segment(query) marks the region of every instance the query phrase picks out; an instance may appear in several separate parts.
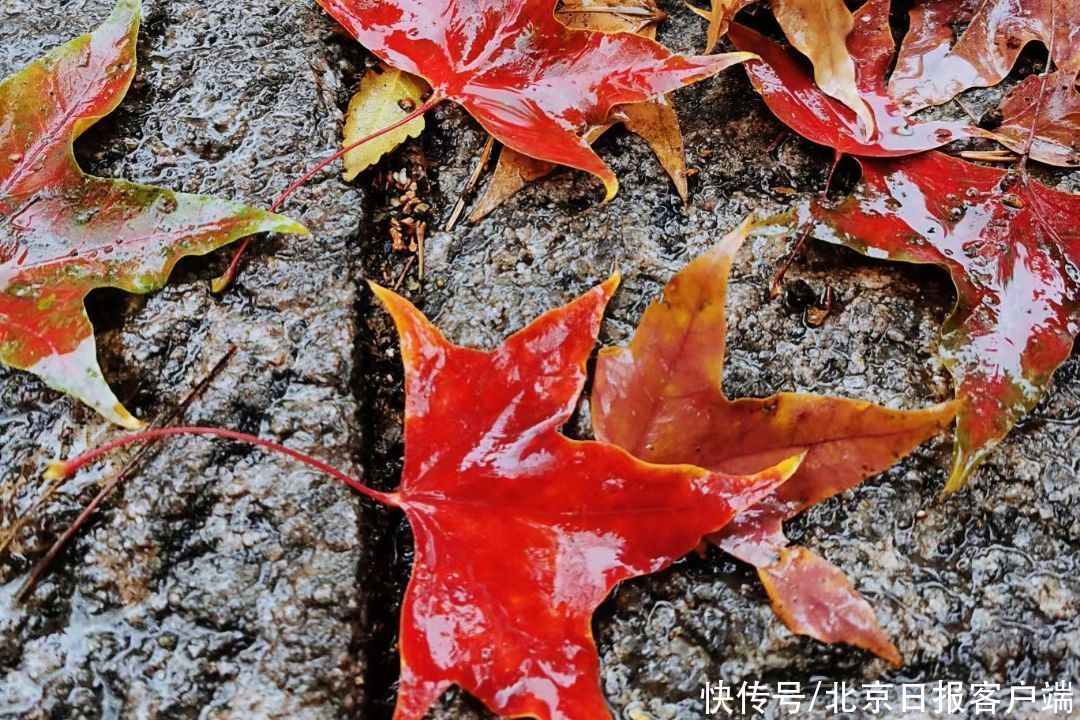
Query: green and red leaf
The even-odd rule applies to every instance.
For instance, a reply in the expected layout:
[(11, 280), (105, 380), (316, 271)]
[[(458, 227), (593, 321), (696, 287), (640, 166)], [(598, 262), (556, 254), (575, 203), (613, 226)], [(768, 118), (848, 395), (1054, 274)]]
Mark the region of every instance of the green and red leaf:
[(959, 413), (953, 467), (946, 490), (957, 490), (1023, 414), (1032, 409), (1045, 391), (1056, 369), (1069, 357), (1080, 324), (1080, 196), (1036, 184), (1025, 174), (980, 166), (936, 152), (900, 161), (860, 160), (864, 176), (853, 194), (834, 207), (816, 202), (803, 222), (817, 222), (816, 233), (821, 239), (843, 244), (872, 257), (939, 265), (949, 272), (958, 293), (956, 308), (943, 327), (940, 349), (956, 382), (956, 393), (965, 402)]
[(93, 331), (82, 302), (95, 288), (114, 287), (138, 294), (161, 288), (175, 263), (183, 256), (204, 254), (238, 238), (263, 231), (302, 233), (307, 231), (293, 221), (236, 203), (86, 175), (76, 164), (72, 144), (86, 129), (119, 106), (135, 74), (135, 49), (141, 6), (139, 0), (120, 0), (108, 20), (98, 30), (69, 42), (0, 83), (0, 363), (36, 374), (52, 387), (76, 397), (112, 421), (130, 428), (139, 424), (120, 403), (104, 379), (98, 365)]

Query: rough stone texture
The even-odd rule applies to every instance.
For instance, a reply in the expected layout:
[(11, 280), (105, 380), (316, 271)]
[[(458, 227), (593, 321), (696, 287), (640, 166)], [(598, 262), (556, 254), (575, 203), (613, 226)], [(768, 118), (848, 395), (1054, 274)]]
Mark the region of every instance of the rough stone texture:
[[(363, 589), (355, 581), (367, 555), (358, 503), (329, 480), (258, 453), (199, 440), (166, 444), (22, 608), (10, 605), (24, 573), (107, 471), (104, 467), (62, 491), (34, 532), (21, 534), (17, 553), (0, 569), (0, 715), (7, 717), (340, 717), (361, 698), (355, 679), (362, 676), (364, 651), (353, 646), (363, 611)], [(223, 268), (222, 260), (185, 262), (168, 289), (144, 299), (109, 292), (95, 297), (92, 308), (107, 376), (132, 409), (148, 419), (168, 412), (235, 343), (238, 355), (188, 415), (189, 421), (259, 432), (354, 470), (360, 436), (353, 344), (358, 325), (355, 258), (364, 194), (327, 173), (291, 203), (288, 211), (311, 228), (312, 238), (260, 239), (237, 285), (219, 299), (210, 294), (207, 281)], [(147, 1), (135, 86), (120, 110), (80, 143), (80, 156), (88, 171), (265, 205), (337, 138), (357, 48), (336, 42), (333, 26), (309, 3)], [(91, 414), (20, 373), (0, 373), (0, 462), (3, 468), (5, 525), (40, 496), (43, 462), (118, 435)], [(5, 75), (102, 20), (112, 5), (105, 0), (30, 2), (7, 0), (0, 5), (0, 74)]]
[[(67, 556), (25, 610), (7, 605), (24, 572), (104, 470), (63, 491), (45, 522), (20, 536), (22, 555), (6, 562), (0, 614), (0, 715), (39, 717), (388, 717), (393, 700), (395, 614), (411, 557), (409, 533), (396, 515), (368, 512), (338, 487), (261, 455), (192, 439), (167, 445)], [(837, 680), (1042, 682), (1080, 678), (1080, 556), (1075, 545), (1080, 534), (1080, 359), (1063, 366), (1042, 406), (1021, 424), (962, 493), (939, 500), (952, 439), (945, 433), (894, 469), (790, 522), (790, 535), (844, 568), (871, 601), (908, 662), (897, 671), (859, 651), (795, 637), (774, 617), (754, 573), (716, 551), (620, 588), (596, 618), (606, 692), (618, 717), (698, 718), (703, 681)], [(327, 172), (287, 208), (314, 231), (312, 240), (261, 241), (236, 289), (216, 300), (204, 282), (221, 264), (188, 263), (168, 289), (146, 300), (109, 295), (94, 302), (108, 374), (147, 417), (172, 406), (233, 341), (241, 354), (191, 414), (193, 420), (266, 433), (353, 469), (362, 463), (372, 484), (392, 487), (401, 461), (400, 378), (392, 329), (358, 280), (397, 278), (405, 256), (389, 249), (378, 188), (366, 198)], [(541, 312), (574, 297), (619, 268), (626, 278), (603, 331), (604, 342), (623, 342), (664, 281), (752, 210), (767, 215), (821, 190), (831, 157), (784, 131), (734, 70), (678, 95), (690, 163), (698, 168), (688, 215), (643, 142), (615, 131), (598, 144), (623, 181), (620, 196), (602, 207), (594, 180), (562, 171), (524, 191), (484, 222), (429, 236), (425, 283), (404, 282), (411, 295), (456, 343), (490, 347)], [(119, 113), (81, 147), (93, 171), (264, 203), (336, 141), (342, 107), (364, 56), (310, 3), (149, 1), (137, 86)], [(949, 398), (952, 384), (935, 354), (937, 330), (953, 301), (944, 273), (874, 261), (819, 244), (791, 271), (785, 300), (769, 302), (767, 284), (788, 246), (762, 237), (741, 252), (729, 300), (730, 337), (726, 387), (732, 397), (798, 390), (859, 397), (899, 407), (916, 407)], [(96, 442), (114, 432), (24, 375), (0, 372), (0, 465), (5, 469), (5, 522), (27, 509), (41, 491), (35, 480), (45, 458)], [(421, 151), (432, 165), (426, 197), (446, 218), (486, 138), (459, 108), (434, 111), (426, 136), (386, 162), (386, 170), (416, 169)], [(9, 72), (103, 15), (106, 2), (9, 2), (0, 8), (0, 71)], [(692, 50), (703, 41), (702, 25), (676, 2), (664, 2), (671, 17), (660, 38), (676, 49)], [(802, 322), (809, 287), (818, 292), (832, 285), (838, 306), (820, 329)], [(486, 718), (471, 700), (453, 691), (433, 718)], [(1048, 178), (1076, 188), (1075, 174)], [(970, 101), (991, 108), (991, 93)]]

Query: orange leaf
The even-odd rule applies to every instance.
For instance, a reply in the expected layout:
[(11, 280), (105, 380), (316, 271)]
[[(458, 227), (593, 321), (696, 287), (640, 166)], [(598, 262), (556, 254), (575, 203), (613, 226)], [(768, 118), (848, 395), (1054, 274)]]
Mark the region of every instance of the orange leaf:
[(707, 38), (704, 54), (711, 54), (720, 40), (727, 32), (731, 22), (741, 9), (755, 2), (755, 0), (712, 0), (707, 11), (687, 2), (687, 6), (696, 14), (708, 21)]
[[(662, 463), (687, 462), (718, 471), (744, 473), (762, 469), (795, 452), (806, 452), (804, 464), (788, 483), (712, 539), (729, 552), (763, 570), (774, 566), (787, 545), (781, 523), (806, 508), (854, 486), (866, 478), (883, 471), (952, 421), (957, 406), (950, 404), (918, 411), (893, 410), (860, 401), (785, 392), (765, 399), (728, 400), (721, 387), (725, 347), (725, 298), (732, 260), (745, 239), (750, 226), (746, 222), (714, 248), (691, 263), (667, 284), (663, 301), (649, 305), (629, 346), (603, 349), (598, 359), (591, 405), (596, 438), (619, 445), (645, 461)], [(786, 594), (789, 611), (784, 617), (812, 618), (790, 626), (793, 631), (836, 642), (835, 628), (843, 626), (839, 605), (813, 592)], [(895, 650), (875, 621), (871, 629), (842, 639), (895, 661)], [(865, 602), (852, 590), (849, 607)], [(829, 593), (840, 592), (834, 582)]]
[(902, 664), (901, 654), (880, 628), (873, 610), (867, 601), (855, 591), (845, 574), (822, 557), (803, 547), (783, 547), (778, 550), (779, 559), (773, 563), (759, 568), (759, 575), (776, 613), (793, 632), (810, 636), (827, 643), (845, 642), (866, 649), (897, 666)]

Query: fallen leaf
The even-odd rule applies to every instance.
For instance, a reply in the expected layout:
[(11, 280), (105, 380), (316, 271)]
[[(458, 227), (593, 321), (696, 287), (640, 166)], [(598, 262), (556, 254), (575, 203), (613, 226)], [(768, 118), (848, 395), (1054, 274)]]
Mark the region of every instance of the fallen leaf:
[(649, 102), (623, 106), (619, 110), (619, 118), (627, 130), (645, 140), (670, 178), (684, 204), (689, 204), (689, 196), (684, 143), (679, 119), (669, 96)]
[(776, 116), (803, 137), (846, 154), (868, 156), (898, 156), (922, 152), (972, 134), (966, 123), (949, 121), (920, 122), (909, 120), (886, 92), (886, 75), (896, 48), (889, 22), (889, 0), (869, 0), (855, 14), (855, 27), (845, 43), (854, 62), (857, 89), (874, 117), (875, 132), (867, 139), (856, 116), (847, 106), (826, 95), (814, 82), (806, 67), (794, 54), (748, 27), (733, 24), (728, 35), (736, 48), (755, 53), (761, 59), (746, 63), (745, 67), (753, 85)]
[(389, 65), (426, 79), (438, 96), (459, 103), (504, 145), (535, 158), (587, 171), (604, 181), (608, 200), (617, 193), (618, 183), (612, 171), (581, 136), (590, 128), (606, 123), (612, 106), (645, 101), (707, 77), (749, 57), (740, 53), (702, 57), (675, 56), (654, 41), (636, 35), (570, 30), (554, 18), (554, 0), (508, 0), (499, 3), (471, 0), (319, 0), (320, 4), (356, 38)]
[(797, 456), (749, 477), (712, 473), (687, 465), (660, 466), (643, 463), (617, 447), (593, 441), (572, 441), (558, 432), (574, 411), (605, 307), (617, 284), (614, 278), (569, 304), (546, 314), (490, 352), (453, 346), (416, 308), (400, 296), (376, 286), (374, 290), (394, 318), (400, 337), (406, 389), (404, 471), (394, 504), (404, 509), (415, 535), (415, 562), (401, 612), (401, 672), (394, 720), (419, 720), (450, 685), (460, 685), (500, 716), (566, 720), (611, 718), (600, 688), (599, 660), (591, 631), (591, 614), (621, 580), (662, 570), (771, 491), (799, 467)]
[(571, 29), (610, 33), (633, 33), (655, 40), (657, 24), (666, 19), (667, 15), (659, 9), (653, 0), (563, 0), (556, 10), (556, 18), (564, 25)]
[(1033, 408), (1045, 391), (1055, 370), (1069, 357), (1080, 322), (1080, 196), (1055, 190), (1032, 181), (1024, 174), (984, 167), (935, 152), (898, 161), (860, 160), (864, 176), (852, 195), (833, 208), (815, 202), (801, 222), (819, 222), (815, 232), (821, 239), (845, 245), (872, 257), (938, 265), (949, 271), (958, 294), (956, 308), (943, 327), (940, 349), (956, 382), (956, 394), (965, 401), (959, 413), (953, 466), (945, 491), (958, 489), (1025, 412)]
[(806, 452), (805, 460), (793, 477), (765, 500), (738, 517), (713, 539), (726, 551), (756, 567), (777, 613), (792, 631), (828, 642), (845, 642), (865, 648), (894, 663), (901, 662), (898, 651), (880, 627), (869, 604), (852, 587), (843, 572), (805, 548), (791, 548), (781, 526), (784, 520), (885, 470), (952, 421), (956, 408), (948, 404), (917, 411), (892, 410), (861, 401), (784, 392), (764, 399), (727, 399), (722, 388), (726, 331), (725, 310), (727, 285), (732, 262), (750, 230), (747, 222), (677, 274), (666, 286), (663, 301), (648, 306), (628, 347), (604, 348), (598, 357), (591, 406), (595, 437), (619, 445), (646, 462), (695, 464), (718, 472), (745, 473), (759, 471), (796, 452)]
[[(679, 120), (668, 96), (619, 107), (610, 121), (588, 131), (584, 138), (590, 145), (619, 120), (629, 130), (646, 141), (673, 182), (684, 204), (689, 202), (684, 146)], [(650, 39), (656, 38), (656, 23), (664, 17), (652, 0), (575, 0), (563, 4), (555, 16), (571, 29), (604, 32), (635, 32)], [(538, 160), (507, 147), (501, 151), (492, 179), (470, 216), (470, 222), (478, 222), (531, 182), (546, 176), (556, 169), (558, 165)]]
[(486, 189), (469, 216), (469, 221), (475, 223), (483, 219), (530, 183), (548, 175), (559, 166), (520, 153), (508, 147), (503, 147), (501, 151), (494, 171)]
[(135, 51), (141, 6), (139, 0), (120, 0), (106, 22), (98, 30), (69, 42), (0, 83), (0, 362), (36, 374), (51, 387), (74, 396), (117, 424), (131, 428), (141, 425), (120, 403), (104, 379), (97, 360), (93, 330), (83, 305), (86, 295), (95, 288), (112, 287), (143, 294), (162, 287), (175, 263), (183, 256), (204, 254), (241, 237), (261, 232), (306, 233), (302, 226), (285, 218), (231, 202), (85, 175), (74, 159), (73, 140), (120, 104), (135, 74)]
[[(943, 104), (965, 90), (976, 87), (988, 87), (1000, 83), (1009, 73), (1023, 49), (1029, 42), (1040, 41), (1050, 48), (1052, 59), (1059, 69), (1080, 70), (1080, 4), (1072, 0), (965, 0), (921, 0), (909, 11), (910, 28), (903, 41), (889, 85), (890, 93), (909, 114), (925, 107)], [(968, 28), (958, 37), (954, 29), (966, 23)]]
[[(403, 119), (422, 103), (423, 97), (430, 90), (422, 79), (393, 68), (379, 66), (368, 71), (362, 79), (358, 90), (350, 102), (344, 129), (343, 147), (347, 147)], [(408, 138), (418, 137), (426, 125), (422, 116), (401, 127), (363, 144), (346, 154), (344, 158), (345, 171), (343, 176), (346, 181), (352, 181), (363, 171), (376, 163), (385, 155), (395, 149)]]
[(1021, 155), (1027, 153), (1029, 157), (1040, 162), (1062, 167), (1080, 167), (1080, 92), (1078, 92), (1076, 71), (1071, 70), (1058, 70), (1046, 76), (1029, 76), (1009, 92), (999, 106), (1003, 123), (987, 135)]

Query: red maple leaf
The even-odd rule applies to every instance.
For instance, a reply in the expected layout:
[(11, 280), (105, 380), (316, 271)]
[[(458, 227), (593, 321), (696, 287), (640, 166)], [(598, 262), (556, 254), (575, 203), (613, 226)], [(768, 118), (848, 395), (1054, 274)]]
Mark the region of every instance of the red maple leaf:
[(1033, 408), (1046, 389), (1055, 371), (1069, 356), (1080, 325), (1080, 197), (1034, 183), (1025, 173), (983, 167), (936, 152), (900, 161), (860, 160), (864, 176), (853, 194), (834, 207), (814, 202), (805, 221), (817, 221), (817, 235), (822, 239), (843, 244), (873, 257), (943, 266), (950, 273), (958, 295), (956, 309), (943, 326), (941, 349), (964, 404), (959, 414), (953, 467), (946, 490), (956, 491), (1023, 414)]
[(574, 411), (605, 307), (618, 282), (616, 277), (569, 304), (546, 314), (489, 352), (452, 345), (411, 303), (391, 291), (371, 286), (396, 321), (405, 371), (405, 459), (401, 483), (394, 493), (377, 492), (321, 461), (265, 439), (216, 428), (163, 428), (126, 436), (72, 460), (50, 464), (49, 478), (63, 478), (119, 447), (172, 435), (214, 436), (249, 443), (301, 461), (335, 477), (367, 497), (404, 510), (416, 537), (413, 573), (403, 603), (400, 634), (401, 672), (394, 720), (419, 720), (446, 689), (458, 684), (500, 715), (548, 720), (611, 720), (600, 686), (599, 661), (591, 630), (591, 615), (619, 581), (659, 571), (698, 546), (704, 536), (722, 529), (732, 518), (771, 493), (797, 470), (803, 456), (795, 454), (752, 475), (713, 473), (692, 465), (649, 465), (610, 443), (571, 440), (558, 432)]
[(605, 182), (608, 200), (616, 194), (618, 185), (614, 173), (581, 136), (589, 129), (605, 122), (613, 105), (651, 100), (751, 57), (744, 53), (696, 57), (673, 55), (655, 41), (629, 33), (614, 34), (568, 29), (554, 17), (555, 0), (319, 0), (320, 4), (368, 49), (391, 66), (425, 78), (438, 96), (461, 104), (488, 132), (505, 145), (534, 158), (591, 172)]
[(748, 62), (745, 66), (752, 83), (775, 115), (783, 122), (805, 138), (849, 155), (883, 157), (909, 155), (932, 149), (972, 134), (965, 123), (950, 121), (915, 121), (908, 118), (886, 92), (886, 75), (895, 50), (889, 19), (889, 0), (870, 0), (856, 12), (854, 29), (847, 39), (848, 50), (855, 64), (856, 84), (876, 123), (874, 135), (867, 140), (858, 118), (847, 106), (825, 94), (815, 83), (809, 66), (793, 53), (753, 30), (740, 24), (731, 24), (728, 35), (736, 48), (757, 54), (761, 59)]
[(585, 364), (595, 344), (602, 314), (617, 281), (611, 280), (564, 307), (544, 315), (490, 353), (451, 345), (411, 303), (385, 289), (374, 288), (398, 325), (406, 376), (405, 467), (396, 502), (406, 513), (415, 534), (415, 564), (402, 611), (400, 645), (402, 666), (396, 720), (418, 720), (452, 683), (465, 688), (499, 715), (560, 720), (597, 720), (610, 718), (599, 684), (599, 662), (591, 632), (591, 615), (618, 582), (662, 569), (694, 548), (702, 537), (723, 527), (734, 515), (768, 494), (798, 467), (792, 458), (749, 478), (710, 472), (689, 465), (663, 466), (645, 464), (613, 445), (571, 440), (557, 432), (572, 413), (586, 376)]
[(792, 631), (826, 642), (845, 642), (867, 649), (898, 665), (900, 654), (879, 624), (869, 603), (855, 590), (843, 571), (808, 549), (790, 546), (781, 526), (785, 520), (885, 470), (952, 420), (956, 408), (950, 404), (917, 411), (895, 410), (856, 400), (785, 392), (766, 398), (727, 399), (722, 388), (726, 329), (725, 313), (728, 278), (734, 258), (750, 229), (746, 223), (677, 274), (665, 287), (663, 300), (648, 306), (631, 342), (626, 347), (604, 348), (598, 357), (591, 407), (596, 438), (617, 444), (645, 461), (663, 463), (691, 463), (711, 470), (736, 473), (756, 472), (795, 452), (806, 452), (805, 460), (792, 478), (760, 503), (739, 516), (711, 540), (736, 557), (756, 567), (776, 611)]
[(281, 217), (235, 203), (85, 175), (77, 165), (71, 144), (80, 134), (119, 105), (135, 74), (135, 49), (141, 5), (138, 0), (120, 0), (109, 19), (98, 30), (67, 43), (0, 83), (0, 363), (39, 375), (49, 386), (75, 396), (114, 422), (131, 428), (139, 425), (108, 387), (98, 365), (93, 331), (82, 302), (94, 288), (114, 287), (138, 294), (160, 288), (181, 256), (205, 254), (237, 238), (264, 231), (307, 233), (300, 225)]

